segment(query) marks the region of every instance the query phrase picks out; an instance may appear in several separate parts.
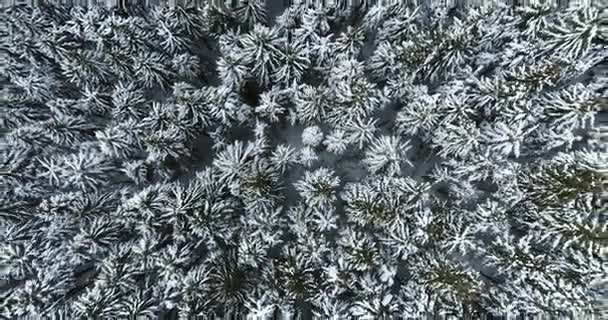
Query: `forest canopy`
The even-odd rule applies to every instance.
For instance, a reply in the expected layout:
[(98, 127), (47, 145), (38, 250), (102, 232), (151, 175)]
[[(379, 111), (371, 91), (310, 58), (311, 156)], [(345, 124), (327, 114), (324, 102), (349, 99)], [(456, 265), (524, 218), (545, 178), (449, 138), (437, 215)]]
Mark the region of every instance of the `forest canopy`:
[(608, 168), (607, 143), (593, 135), (605, 112), (608, 83), (608, 9), (587, 5), (559, 8), (541, 4), (530, 7), (447, 8), (396, 4), (364, 6), (347, 11), (292, 5), (275, 18), (261, 0), (239, 0), (235, 10), (223, 11), (211, 6), (118, 10), (45, 5), (4, 9), (0, 23), (0, 162), (0, 274), (0, 317), (7, 319), (68, 313), (70, 318), (166, 318), (185, 319), (246, 316), (250, 319), (397, 319), (443, 316), (455, 319), (524, 314), (582, 319), (579, 314), (599, 314), (606, 293), (608, 228), (606, 206), (601, 196)]

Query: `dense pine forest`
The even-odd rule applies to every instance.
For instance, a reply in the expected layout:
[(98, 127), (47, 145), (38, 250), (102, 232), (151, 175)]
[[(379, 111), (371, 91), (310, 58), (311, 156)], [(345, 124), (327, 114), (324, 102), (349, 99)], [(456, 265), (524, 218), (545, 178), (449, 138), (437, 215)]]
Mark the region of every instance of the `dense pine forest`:
[(608, 174), (608, 146), (594, 134), (605, 119), (608, 86), (608, 9), (593, 4), (558, 8), (550, 5), (447, 8), (393, 4), (362, 6), (344, 10), (293, 5), (274, 16), (261, 0), (239, 0), (235, 9), (221, 10), (214, 6), (112, 10), (42, 4), (35, 8), (16, 7), (3, 9), (0, 21), (0, 306), (0, 319), (49, 318), (63, 313), (69, 319), (473, 319), (541, 315), (564, 319), (600, 319), (608, 285), (608, 213), (602, 193)]

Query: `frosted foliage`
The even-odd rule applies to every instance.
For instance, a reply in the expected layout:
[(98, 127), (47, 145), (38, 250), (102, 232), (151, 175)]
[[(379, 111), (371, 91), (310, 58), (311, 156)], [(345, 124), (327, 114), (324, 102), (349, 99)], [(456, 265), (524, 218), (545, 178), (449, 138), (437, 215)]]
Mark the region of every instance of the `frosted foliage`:
[(302, 180), (298, 182), (294, 185), (306, 203), (313, 207), (324, 209), (334, 201), (336, 200), (336, 190), (340, 183), (340, 179), (330, 170), (326, 168), (320, 168), (312, 172), (307, 172)]
[(608, 164), (606, 115), (608, 39), (607, 10), (588, 0), (562, 8), (545, 1), (476, 6), (435, 2), (417, 6), (411, 1), (371, 1), (343, 10), (325, 1), (325, 8), (273, 0), (213, 0), (198, 7), (172, 6), (135, 7), (126, 2), (117, 7), (73, 7), (47, 0), (34, 9), (22, 5), (4, 8), (0, 17), (0, 319), (44, 318), (87, 319), (519, 319), (532, 318), (605, 319), (608, 273), (606, 194)]
[(306, 167), (311, 167), (319, 158), (318, 152), (313, 148), (311, 147), (303, 147), (300, 151), (299, 158), (299, 162)]
[(372, 142), (372, 143), (365, 153), (366, 158), (363, 161), (367, 166), (371, 173), (378, 173), (383, 172), (390, 176), (400, 175), (402, 164), (413, 165), (407, 158), (407, 152), (410, 148), (407, 142), (403, 142), (400, 138), (393, 136), (383, 136)]
[(316, 147), (320, 145), (323, 140), (323, 133), (319, 127), (317, 126), (312, 126), (304, 129), (302, 133), (302, 142), (305, 146)]
[(342, 154), (346, 151), (348, 147), (350, 142), (347, 136), (345, 131), (338, 129), (329, 134), (325, 139), (323, 143), (328, 151), (338, 154)]

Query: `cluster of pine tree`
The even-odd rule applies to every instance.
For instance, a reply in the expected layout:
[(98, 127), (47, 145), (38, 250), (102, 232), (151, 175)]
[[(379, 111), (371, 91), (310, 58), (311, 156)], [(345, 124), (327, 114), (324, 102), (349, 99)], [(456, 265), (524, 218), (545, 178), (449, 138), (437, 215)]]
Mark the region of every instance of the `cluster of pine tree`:
[(0, 317), (8, 319), (66, 313), (70, 319), (200, 318), (301, 319), (384, 319), (441, 316), (456, 319), (489, 315), (541, 314), (582, 319), (575, 314), (597, 312), (597, 301), (603, 294), (596, 280), (608, 277), (608, 213), (599, 196), (608, 165), (608, 151), (589, 136), (607, 98), (608, 10), (592, 6), (558, 9), (550, 6), (447, 9), (396, 4), (356, 8), (345, 12), (294, 4), (277, 17), (270, 17), (262, 0), (240, 0), (237, 9), (225, 12), (212, 7), (117, 11), (52, 6), (5, 9), (1, 15), (0, 186)]

